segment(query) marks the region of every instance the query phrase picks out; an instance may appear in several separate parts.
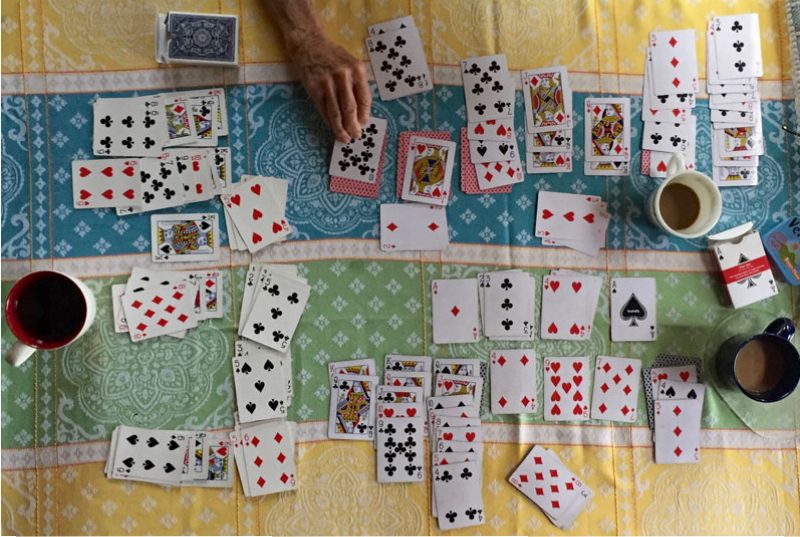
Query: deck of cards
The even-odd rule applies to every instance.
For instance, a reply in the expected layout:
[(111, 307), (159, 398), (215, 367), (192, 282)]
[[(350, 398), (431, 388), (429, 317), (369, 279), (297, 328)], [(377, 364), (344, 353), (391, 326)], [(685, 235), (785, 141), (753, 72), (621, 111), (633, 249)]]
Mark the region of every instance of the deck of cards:
[(309, 299), (311, 289), (306, 280), (297, 274), (297, 268), (292, 265), (271, 265), (251, 264), (246, 274), (238, 330), (240, 336), (253, 342), (285, 354), (289, 351), (292, 338)]
[(643, 123), (641, 171), (643, 175), (660, 178), (667, 177), (667, 165), (673, 153), (682, 153), (687, 169), (694, 170), (696, 163), (696, 117), (692, 113), (696, 103), (696, 94), (698, 90), (698, 70), (694, 29), (651, 32), (645, 63), (642, 114)]
[(551, 450), (538, 446), (534, 446), (508, 479), (509, 483), (536, 504), (553, 524), (561, 530), (569, 530), (578, 516), (593, 497), (593, 493), (574, 473), (569, 470)]
[(631, 107), (629, 98), (593, 98), (586, 98), (584, 103), (585, 123), (585, 141), (584, 174), (591, 176), (603, 176), (628, 175), (630, 171), (631, 141)]
[(736, 186), (754, 186), (758, 184), (758, 169), (759, 155), (764, 155), (764, 145), (760, 101), (757, 79), (763, 75), (759, 22), (758, 14), (715, 16), (708, 22), (706, 35), (707, 49), (707, 88), (712, 125), (713, 180), (719, 187)]
[(433, 84), (418, 31), (412, 16), (406, 16), (369, 26), (368, 30), (369, 36), (366, 40), (366, 46), (380, 97), (383, 101), (391, 100), (432, 90)]
[(291, 234), (291, 229), (286, 219), (285, 213), (288, 194), (288, 181), (272, 177), (243, 175), (238, 183), (229, 186), (221, 197), (228, 221), (234, 226), (228, 227), (232, 249), (246, 249), (252, 253), (256, 253), (271, 244), (284, 241)]
[(525, 132), (526, 169), (527, 173), (559, 173), (572, 171), (573, 123), (572, 93), (568, 78), (567, 68), (563, 66), (556, 66), (525, 71), (521, 73), (523, 94), (525, 105)]
[(567, 247), (593, 257), (597, 256), (600, 249), (606, 245), (606, 234), (610, 218), (607, 209), (607, 204), (598, 196), (553, 192), (540, 190), (538, 196), (535, 225), (535, 236), (541, 238), (543, 245)]
[(160, 63), (232, 66), (238, 65), (238, 48), (239, 20), (237, 15), (209, 13), (192, 13), (171, 11), (165, 14), (156, 14), (156, 60)]
[(110, 479), (141, 481), (164, 485), (222, 488), (231, 487), (233, 482), (233, 452), (227, 432), (214, 432), (149, 429), (120, 425), (113, 431), (110, 450), (105, 469), (105, 475)]
[[(460, 61), (466, 102), (468, 124), (466, 130), (466, 144), (462, 135), (462, 189), (467, 193), (508, 192), (511, 185), (522, 182), (524, 178), (514, 127), (515, 84), (509, 74), (505, 54), (464, 59)], [(472, 178), (473, 174), (478, 185), (465, 177)]]
[(223, 317), (223, 274), (218, 271), (183, 272), (173, 271), (154, 271), (135, 267), (126, 283), (112, 286), (112, 301), (115, 330), (118, 333), (129, 333), (132, 341), (136, 342), (164, 335), (179, 338), (184, 337), (188, 329), (195, 328), (200, 320)]

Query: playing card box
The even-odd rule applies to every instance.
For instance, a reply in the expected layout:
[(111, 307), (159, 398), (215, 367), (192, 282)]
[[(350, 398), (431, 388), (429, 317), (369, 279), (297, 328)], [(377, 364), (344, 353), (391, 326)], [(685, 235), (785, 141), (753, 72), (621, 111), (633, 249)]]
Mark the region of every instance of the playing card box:
[(238, 40), (239, 26), (238, 16), (229, 14), (195, 13), (171, 11), (165, 14), (156, 14), (156, 60), (160, 63), (174, 63), (204, 65), (237, 66), (239, 44)]
[(721, 277), (732, 306), (737, 309), (771, 297), (779, 292), (758, 231), (753, 229), (752, 222), (712, 235), (708, 237), (710, 247), (715, 256)]

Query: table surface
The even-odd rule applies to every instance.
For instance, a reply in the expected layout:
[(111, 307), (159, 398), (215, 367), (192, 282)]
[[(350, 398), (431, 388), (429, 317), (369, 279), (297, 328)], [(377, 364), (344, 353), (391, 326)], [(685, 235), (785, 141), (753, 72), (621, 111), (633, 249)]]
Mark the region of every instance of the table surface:
[[(605, 275), (655, 276), (659, 292), (659, 339), (652, 344), (609, 342), (608, 285), (603, 288), (591, 340), (584, 342), (535, 341), (536, 355), (625, 355), (651, 363), (659, 353), (673, 352), (705, 358), (723, 326), (755, 324), (778, 315), (798, 318), (800, 292), (782, 284), (778, 296), (737, 313), (727, 306), (702, 240), (680, 241), (659, 233), (647, 220), (642, 205), (658, 181), (639, 174), (640, 150), (635, 149), (630, 177), (583, 177), (582, 114), (576, 115), (576, 172), (562, 175), (530, 175), (508, 195), (454, 195), (447, 210), (454, 241), (444, 253), (381, 253), (378, 248), (378, 203), (395, 201), (396, 133), (406, 129), (448, 130), (454, 140), (466, 120), (458, 63), (461, 58), (505, 52), (512, 70), (559, 64), (568, 65), (577, 111), (587, 96), (631, 95), (634, 117), (641, 109), (642, 65), (649, 30), (695, 28), (701, 77), (705, 67), (704, 27), (710, 14), (759, 13), (765, 67), (760, 86), (766, 147), (758, 187), (725, 189), (721, 229), (750, 220), (763, 232), (800, 206), (800, 144), (782, 133), (781, 125), (797, 126), (791, 91), (785, 4), (776, 0), (640, 2), (636, 0), (441, 0), (314, 2), (330, 37), (364, 60), (366, 25), (410, 13), (416, 18), (436, 85), (432, 92), (390, 102), (374, 101), (373, 113), (390, 122), (384, 179), (378, 201), (327, 193), (327, 158), (333, 141), (285, 61), (278, 32), (258, 0), (131, 1), (21, 0), (2, 3), (2, 290), (30, 270), (56, 268), (84, 278), (98, 298), (98, 320), (84, 339), (61, 351), (40, 353), (17, 370), (2, 364), (2, 530), (4, 534), (361, 533), (439, 534), (429, 513), (430, 485), (377, 485), (372, 450), (366, 443), (326, 440), (328, 390), (324, 366), (328, 361), (366, 355), (381, 363), (388, 352), (487, 358), (492, 343), (438, 346), (431, 342), (429, 282), (434, 278), (470, 277), (483, 270), (517, 266), (539, 277), (557, 266)], [(110, 285), (124, 281), (132, 266), (150, 266), (149, 215), (118, 218), (109, 210), (73, 210), (71, 196), (70, 160), (91, 157), (91, 101), (100, 96), (217, 86), (226, 88), (228, 102), (233, 172), (279, 176), (289, 179), (288, 220), (298, 229), (296, 239), (261, 252), (255, 260), (297, 263), (314, 290), (292, 347), (296, 394), (290, 417), (298, 422), (298, 491), (256, 499), (244, 498), (238, 481), (231, 490), (170, 489), (148, 484), (106, 480), (102, 471), (112, 430), (120, 423), (162, 428), (231, 429), (235, 404), (230, 365), (243, 277), (251, 255), (225, 249), (219, 268), (226, 274), (225, 318), (204, 323), (180, 342), (164, 338), (135, 345), (112, 329)], [(548, 446), (595, 491), (594, 501), (572, 529), (577, 534), (729, 533), (796, 534), (800, 531), (800, 443), (753, 434), (712, 388), (707, 393), (699, 465), (654, 465), (645, 411), (635, 425), (544, 423), (541, 416), (486, 416), (485, 500), (487, 522), (464, 533), (547, 534), (558, 532), (533, 505), (504, 480), (534, 442)], [(242, 21), (240, 69), (157, 67), (152, 56), (154, 13), (169, 10), (237, 13)], [(538, 189), (602, 195), (612, 212), (607, 249), (596, 260), (568, 250), (543, 247), (531, 234)], [(698, 169), (710, 174), (710, 123), (706, 99), (698, 104)], [(759, 411), (754, 421), (768, 429), (797, 429), (797, 416)], [(190, 212), (222, 211), (216, 201), (185, 208)], [(641, 147), (641, 122), (632, 123), (632, 148)], [(521, 136), (523, 103), (518, 91), (516, 121)], [(2, 351), (14, 342), (4, 323)]]

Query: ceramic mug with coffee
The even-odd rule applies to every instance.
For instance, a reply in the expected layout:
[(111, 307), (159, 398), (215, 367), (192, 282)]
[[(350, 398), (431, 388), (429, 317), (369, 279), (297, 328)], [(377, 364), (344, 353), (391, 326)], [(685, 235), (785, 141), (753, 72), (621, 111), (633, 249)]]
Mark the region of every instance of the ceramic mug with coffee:
[(686, 239), (695, 238), (705, 235), (718, 223), (721, 213), (721, 195), (719, 189), (709, 177), (696, 171), (687, 169), (682, 153), (674, 153), (667, 166), (667, 177), (651, 196), (648, 205), (648, 213), (652, 222), (664, 231), (678, 237)]
[(5, 305), (6, 320), (11, 331), (18, 340), (6, 356), (6, 361), (12, 365), (19, 366), (37, 350), (54, 350), (70, 344), (87, 331), (93, 322), (96, 311), (95, 297), (89, 288), (81, 281), (71, 276), (56, 271), (37, 271), (27, 275), (14, 284), (7, 297)]
[(727, 340), (719, 349), (716, 362), (721, 378), (734, 386), (752, 400), (766, 403), (779, 401), (790, 395), (796, 388), (800, 379), (800, 354), (791, 341), (796, 329), (792, 321), (787, 318), (778, 318), (768, 325), (763, 332), (753, 335), (737, 335)]

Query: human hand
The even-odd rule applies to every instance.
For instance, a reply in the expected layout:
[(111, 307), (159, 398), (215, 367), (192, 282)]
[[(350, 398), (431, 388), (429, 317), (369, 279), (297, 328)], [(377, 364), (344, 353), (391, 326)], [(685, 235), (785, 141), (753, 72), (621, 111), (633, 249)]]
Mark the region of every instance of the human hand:
[(361, 137), (362, 128), (367, 122), (370, 115), (371, 93), (368, 85), (365, 66), (341, 47), (331, 42), (323, 34), (305, 33), (304, 37), (287, 42), (289, 56), (294, 63), (299, 73), (300, 79), (326, 123), (339, 141), (346, 142)]

